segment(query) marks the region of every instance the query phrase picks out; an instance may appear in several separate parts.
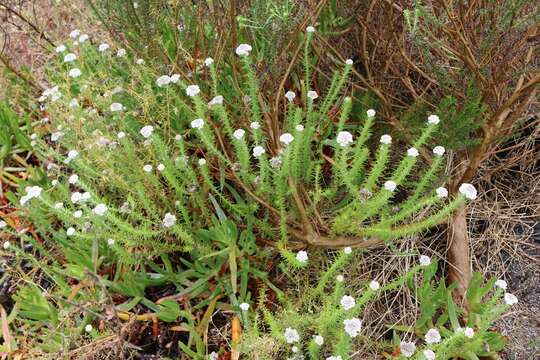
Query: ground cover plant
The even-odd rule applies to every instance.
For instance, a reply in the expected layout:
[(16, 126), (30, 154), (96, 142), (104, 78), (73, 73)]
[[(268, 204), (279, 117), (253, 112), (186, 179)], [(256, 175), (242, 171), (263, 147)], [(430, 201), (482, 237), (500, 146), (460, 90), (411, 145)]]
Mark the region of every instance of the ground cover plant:
[[(360, 343), (383, 358), (441, 359), (495, 357), (506, 343), (492, 325), (517, 301), (504, 280), (484, 280), (476, 273), (465, 293), (465, 304), (452, 296), (457, 284), (447, 284), (440, 277), (438, 262), (421, 253), (400, 251), (400, 240), (433, 229), (478, 195), (475, 186), (464, 182), (453, 195), (445, 186), (446, 149), (439, 143), (440, 128), (450, 115), (424, 112), (417, 138), (409, 144), (396, 142), (380, 122), (369, 93), (354, 91), (348, 83), (356, 62), (351, 59), (332, 59), (324, 81), (317, 81), (319, 54), (314, 55), (313, 42), (320, 28), (307, 23), (293, 41), (299, 50), (278, 93), (259, 70), (268, 55), (279, 50), (261, 36), (270, 23), (254, 21), (261, 12), (275, 21), (299, 15), (301, 8), (287, 1), (237, 17), (237, 37), (228, 38), (229, 47), (215, 47), (212, 24), (191, 16), (202, 8), (186, 6), (174, 14), (180, 18), (179, 27), (165, 26), (156, 52), (166, 55), (154, 57), (149, 49), (125, 45), (136, 42), (144, 32), (123, 43), (88, 35), (77, 28), (51, 49), (53, 56), (46, 70), (46, 86), (37, 99), (43, 117), (26, 138), (17, 125), (21, 120), (5, 103), (3, 115), (11, 132), (4, 144), (23, 137), (38, 166), (28, 167), (28, 179), (17, 181), (18, 188), (5, 193), (13, 210), (1, 223), (4, 253), (17, 283), (12, 306), (1, 312), (4, 356), (39, 358), (136, 358), (150, 352), (165, 358), (206, 359), (353, 359), (367, 356), (356, 351)], [(409, 289), (418, 309), (415, 320), (392, 323), (374, 339), (364, 335), (370, 324), (363, 312), (381, 297), (393, 296), (402, 289)], [(390, 274), (376, 274), (368, 281), (351, 281), (347, 270), (365, 261), (374, 246), (386, 246), (395, 257), (409, 259), (409, 265)], [(334, 6), (320, 8), (322, 33), (345, 23)], [(177, 51), (197, 48), (198, 37), (208, 42), (203, 54), (182, 60)], [(155, 2), (127, 3), (131, 17), (139, 11), (170, 6)], [(204, 28), (195, 38), (186, 28)]]

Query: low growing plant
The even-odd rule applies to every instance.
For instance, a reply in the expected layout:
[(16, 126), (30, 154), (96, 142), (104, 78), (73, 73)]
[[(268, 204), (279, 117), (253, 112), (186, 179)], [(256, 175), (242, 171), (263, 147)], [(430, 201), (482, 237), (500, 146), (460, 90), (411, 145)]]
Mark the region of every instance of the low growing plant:
[[(351, 294), (348, 284), (353, 280), (342, 276), (341, 271), (354, 257), (352, 249), (348, 248), (338, 253), (329, 267), (318, 276), (316, 284), (311, 288), (302, 288), (301, 292), (281, 299), (278, 309), (275, 313), (269, 310), (264, 301), (260, 302), (255, 314), (246, 324), (247, 333), (241, 347), (250, 359), (315, 359), (338, 360), (353, 359), (355, 342), (374, 341), (366, 338), (362, 315), (366, 306), (385, 293), (391, 293), (403, 286), (409, 286), (415, 292), (420, 314), (415, 324), (389, 325), (394, 334), (391, 341), (376, 342), (375, 346), (389, 359), (446, 360), (460, 358), (468, 360), (476, 360), (482, 357), (494, 357), (504, 346), (506, 341), (502, 336), (490, 329), (493, 324), (517, 299), (513, 294), (505, 293), (506, 281), (493, 279), (484, 284), (481, 275), (477, 272), (467, 293), (470, 309), (466, 323), (459, 322), (465, 310), (454, 303), (452, 296), (453, 286), (446, 286), (444, 280), (437, 284), (435, 277), (437, 262), (424, 255), (420, 256), (419, 264), (412, 267), (392, 281), (382, 285), (375, 279), (364, 286), (358, 295)], [(265, 353), (257, 338), (273, 344)]]
[[(98, 337), (109, 329), (102, 324), (110, 319), (173, 322), (183, 319), (180, 330), (190, 334), (179, 346), (183, 352), (194, 358), (204, 357), (208, 351), (202, 339), (218, 301), (229, 311), (237, 311), (246, 324), (250, 321), (245, 312), (252, 296), (247, 283), (254, 278), (282, 298), (281, 292), (269, 281), (265, 261), (270, 252), (261, 251), (262, 244), (278, 249), (288, 268), (295, 270), (308, 264), (306, 247), (363, 248), (419, 232), (436, 225), (467, 200), (477, 197), (473, 185), (463, 184), (457, 197), (447, 200), (448, 190), (439, 186), (438, 173), (443, 164), (444, 147), (436, 146), (432, 154), (422, 149), (438, 125), (440, 117), (430, 114), (419, 138), (403, 157), (391, 156), (392, 138), (389, 134), (382, 135), (374, 152), (369, 141), (377, 117), (373, 109), (364, 109), (362, 119), (350, 118), (354, 98), (343, 94), (353, 62), (348, 59), (334, 75), (325, 93), (314, 91), (310, 47), (315, 28), (306, 28), (302, 80), (297, 94), (291, 90), (279, 95), (281, 110), (275, 112), (265, 90), (260, 88), (249, 44), (239, 44), (235, 51), (239, 61), (228, 69), (241, 68), (237, 73), (220, 74), (219, 65), (209, 56), (186, 78), (147, 66), (143, 59), (122, 48), (113, 50), (108, 43), (94, 44), (88, 36), (74, 29), (70, 43), (56, 47), (58, 59), (49, 69), (50, 84), (39, 100), (46, 112), (40, 128), (31, 136), (33, 149), (44, 166), (30, 170), (31, 176), (17, 194), (8, 194), (11, 201), (21, 207), (17, 214), (30, 220), (33, 226), (22, 230), (15, 222), (3, 223), (14, 243), (5, 242), (3, 247), (42, 270), (48, 286), (37, 284), (23, 275), (29, 285), (20, 287), (12, 317), (19, 314), (25, 327), (35, 333), (42, 351), (50, 353), (72, 348), (84, 336)], [(324, 274), (311, 299), (323, 303), (330, 315), (312, 324), (336, 339), (340, 355), (350, 350), (351, 342), (327, 327), (341, 319), (333, 301), (345, 291), (338, 286), (331, 297), (322, 296), (332, 273), (344, 264), (338, 261)], [(412, 171), (419, 165), (420, 152), (426, 152), (427, 169), (411, 180)], [(149, 296), (149, 289), (166, 288), (173, 293), (163, 297)], [(390, 289), (405, 282), (417, 269), (386, 285)], [(365, 302), (360, 302), (355, 317)]]
[[(444, 147), (436, 147), (427, 170), (414, 182), (407, 179), (417, 164), (419, 152), (439, 122), (439, 116), (431, 115), (420, 137), (397, 164), (390, 160), (391, 136), (383, 135), (369, 167), (371, 150), (368, 141), (375, 118), (375, 110), (368, 110), (364, 119), (348, 119), (353, 99), (340, 95), (353, 64), (348, 59), (342, 71), (335, 74), (324, 99), (305, 81), (300, 98), (289, 90), (284, 97), (288, 99), (284, 118), (272, 118), (268, 112), (269, 105), (263, 101), (249, 54), (252, 47), (243, 43), (236, 50), (245, 74), (243, 99), (230, 99), (219, 94), (227, 92), (226, 83), (219, 78), (218, 68), (210, 57), (198, 71), (211, 77), (207, 85), (187, 85), (176, 75), (152, 76), (152, 71), (120, 49), (114, 57), (106, 44), (97, 48), (84, 42), (79, 45), (79, 55), (68, 53), (51, 76), (56, 85), (45, 91), (42, 100), (49, 100), (47, 110), (54, 126), (49, 137), (37, 139), (36, 150), (47, 164), (47, 177), (33, 177), (38, 184), (24, 192), (21, 203), (32, 218), (48, 222), (47, 231), (60, 238), (108, 238), (108, 234), (116, 234), (119, 242), (128, 247), (141, 247), (154, 252), (192, 249), (194, 232), (210, 225), (211, 209), (218, 204), (232, 221), (249, 225), (262, 239), (273, 239), (285, 257), (298, 265), (287, 249), (290, 240), (312, 246), (335, 247), (353, 246), (364, 247), (419, 232), (440, 222), (467, 198), (476, 198), (476, 191), (469, 183), (462, 186), (462, 194), (446, 202), (447, 192), (444, 188), (433, 189), (437, 173), (443, 163)], [(306, 36), (305, 57), (305, 78), (310, 80), (309, 42), (314, 30), (309, 26)], [(340, 109), (338, 116), (330, 116), (330, 109)], [(85, 216), (73, 217), (73, 211), (81, 211)], [(58, 221), (52, 221), (44, 214), (54, 214)]]

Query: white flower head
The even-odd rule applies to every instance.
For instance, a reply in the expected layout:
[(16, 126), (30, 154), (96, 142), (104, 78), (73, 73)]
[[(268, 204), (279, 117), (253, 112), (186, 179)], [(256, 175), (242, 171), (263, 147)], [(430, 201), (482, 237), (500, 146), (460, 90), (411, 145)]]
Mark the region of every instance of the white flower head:
[(297, 330), (293, 328), (287, 327), (284, 333), (284, 336), (287, 343), (291, 344), (299, 341), (301, 339)]
[(423, 354), (426, 359), (427, 360), (435, 360), (436, 356), (436, 355), (432, 350), (428, 349), (427, 349), (423, 351)]
[(409, 358), (413, 356), (416, 350), (416, 345), (412, 342), (401, 341), (400, 346), (400, 350), (401, 354), (407, 358)]
[(296, 353), (299, 351), (298, 347), (296, 346), (292, 346), (291, 351), (291, 352)]
[(82, 199), (82, 194), (79, 192), (77, 191), (72, 193), (70, 198), (72, 203), (75, 203), (73, 204), (80, 202)]
[(118, 112), (123, 110), (124, 108), (122, 104), (120, 103), (115, 102), (110, 105), (110, 111), (113, 112)]
[(434, 125), (438, 124), (440, 122), (440, 118), (436, 115), (433, 114), (428, 116), (428, 123)]
[(200, 89), (198, 85), (188, 85), (186, 89), (186, 94), (191, 97), (195, 96), (200, 93)]
[(92, 325), (91, 324), (87, 324), (85, 327), (85, 331), (88, 333), (90, 333), (93, 329)]
[(394, 181), (390, 180), (384, 183), (384, 188), (389, 191), (393, 192), (396, 189), (397, 185)]
[(313, 90), (309, 91), (308, 90), (307, 96), (309, 99), (314, 100), (318, 98), (318, 95), (316, 91), (311, 91)]
[(66, 50), (66, 46), (63, 44), (60, 45), (55, 48), (55, 50), (57, 53), (61, 53), (65, 51)]
[(70, 150), (67, 155), (67, 157), (70, 161), (76, 158), (79, 154), (77, 150)]
[(436, 155), (440, 156), (444, 155), (445, 151), (445, 148), (442, 146), (437, 146), (433, 148), (433, 153)]
[(302, 124), (299, 124), (295, 126), (295, 130), (299, 132), (305, 131), (303, 130), (305, 129), (304, 126)]
[(245, 130), (241, 129), (238, 129), (233, 132), (233, 137), (237, 139), (237, 140), (241, 140), (244, 136), (245, 134)]
[(38, 186), (31, 186), (26, 188), (26, 195), (22, 196), (20, 200), (20, 204), (23, 206), (30, 200), (32, 199), (40, 196), (42, 191), (42, 188)]
[(102, 216), (107, 212), (108, 208), (105, 204), (101, 203), (97, 205), (92, 209), (92, 211), (93, 213), (99, 216)]
[(301, 263), (306, 263), (308, 260), (308, 255), (306, 251), (302, 250), (300, 252), (299, 250), (297, 254), (296, 255), (296, 260), (300, 262)]
[(473, 338), (474, 336), (474, 330), (470, 327), (465, 327), (463, 330), (464, 335), (468, 338)]
[(436, 193), (437, 197), (441, 198), (445, 198), (448, 197), (448, 190), (444, 187), (439, 187), (436, 189)]
[(78, 100), (74, 98), (75, 99), (71, 99), (69, 103), (69, 107), (71, 108), (75, 108), (79, 106), (79, 104)]
[(285, 96), (289, 102), (291, 102), (295, 99), (296, 95), (295, 92), (288, 90), (285, 94)]
[(200, 118), (196, 119), (191, 122), (191, 128), (197, 129), (199, 130), (203, 128), (204, 124), (204, 120)]
[(76, 184), (78, 182), (79, 178), (80, 177), (76, 174), (72, 174), (68, 179), (69, 184)]
[(147, 164), (143, 166), (143, 171), (148, 173), (152, 171), (153, 170), (153, 166), (149, 164)]
[(117, 137), (119, 140), (124, 138), (126, 136), (125, 132), (121, 131), (117, 133)]
[(77, 58), (77, 56), (76, 55), (72, 53), (69, 53), (64, 56), (64, 60), (62, 61), (67, 62), (72, 62), (76, 60)]
[(80, 210), (75, 210), (77, 211), (73, 212), (73, 217), (76, 218), (81, 218), (83, 214), (84, 213)]
[(69, 236), (73, 236), (75, 233), (75, 229), (72, 227), (68, 228), (66, 231), (66, 235)]
[(177, 84), (180, 79), (180, 75), (178, 74), (173, 74), (170, 78), (171, 82)]
[(345, 332), (352, 338), (358, 336), (362, 328), (362, 323), (360, 319), (356, 318), (351, 318), (353, 319), (346, 319), (343, 321), (344, 327)]
[(62, 136), (63, 138), (64, 133), (61, 131), (57, 131), (59, 132), (55, 132), (51, 134), (51, 141), (54, 142), (58, 141)]
[(248, 56), (251, 51), (252, 51), (252, 47), (250, 45), (246, 44), (240, 44), (236, 49), (236, 54), (239, 56)]
[(165, 170), (165, 165), (161, 163), (156, 167), (157, 170), (161, 172)]
[(439, 332), (436, 328), (432, 328), (428, 330), (425, 336), (425, 340), (427, 344), (435, 344), (440, 342), (441, 340), (441, 336)]
[(276, 156), (274, 157), (273, 157), (269, 160), (271, 167), (276, 169), (280, 167), (282, 163), (281, 157), (280, 156)]
[(477, 195), (477, 191), (475, 187), (472, 184), (468, 183), (462, 183), (459, 188), (459, 192), (464, 195), (467, 199), (472, 200), (476, 199)]
[(243, 304), (242, 302), (239, 306), (242, 311), (248, 311), (248, 310), (250, 306), (248, 303), (243, 302)]
[(39, 197), (42, 191), (42, 188), (38, 186), (32, 186), (28, 188), (27, 189), (27, 195), (33, 198), (38, 197)]
[(345, 295), (341, 298), (340, 303), (341, 307), (345, 310), (349, 310), (353, 308), (356, 304), (355, 300), (352, 296), (346, 295)]
[(407, 150), (407, 155), (411, 157), (417, 157), (419, 154), (418, 150), (416, 148), (412, 147)]
[(143, 65), (145, 64), (145, 60), (141, 58), (137, 58), (139, 59), (136, 59), (136, 64), (139, 65)]
[(335, 355), (337, 356), (331, 356), (326, 358), (325, 360), (343, 360), (341, 356), (339, 355)]
[(313, 340), (318, 346), (322, 346), (324, 343), (324, 338), (320, 335), (315, 335), (314, 337), (313, 335)]
[(207, 57), (204, 61), (205, 66), (210, 67), (214, 62), (214, 61), (211, 57)]
[(518, 298), (514, 295), (510, 293), (505, 293), (504, 298), (506, 304), (511, 306), (517, 304), (518, 302)]
[(353, 60), (352, 59), (348, 59), (345, 61), (346, 65), (353, 65)]
[(392, 137), (390, 135), (386, 134), (385, 134), (380, 137), (380, 143), (383, 144), (387, 145), (392, 143)]
[(202, 158), (201, 157), (198, 161), (199, 166), (203, 166), (206, 165), (206, 159)]
[(421, 255), (419, 259), (419, 262), (421, 266), (429, 266), (431, 264), (431, 260), (428, 256), (424, 255)]
[(1, 220), (0, 221), (0, 229), (2, 229), (6, 227), (7, 227), (7, 223), (5, 221)]
[(292, 135), (289, 133), (285, 133), (281, 135), (279, 139), (280, 141), (281, 142), (286, 145), (289, 145), (294, 139), (293, 135)]
[(103, 43), (99, 45), (98, 50), (100, 52), (104, 52), (108, 49), (109, 49), (110, 46), (106, 43)]
[(115, 240), (111, 238), (110, 237), (107, 241), (107, 243), (109, 246), (113, 246), (115, 244)]
[(250, 124), (250, 128), (254, 130), (256, 130), (260, 128), (260, 123), (258, 122), (253, 122)]
[(124, 57), (126, 54), (126, 50), (122, 48), (120, 48), (117, 52), (117, 57)]
[(217, 105), (222, 105), (224, 99), (222, 95), (218, 95), (211, 99), (211, 101), (207, 105), (211, 107)]
[(337, 136), (336, 140), (338, 144), (342, 147), (344, 147), (348, 146), (353, 143), (353, 137), (351, 133), (347, 131), (340, 131)]
[(177, 219), (176, 216), (170, 213), (166, 213), (163, 219), (162, 223), (164, 227), (169, 228), (173, 226), (176, 222)]
[(376, 291), (380, 288), (380, 283), (378, 281), (374, 280), (370, 282), (369, 286), (371, 290)]
[(140, 134), (145, 138), (149, 138), (152, 134), (154, 130), (153, 126), (147, 125), (142, 128), (141, 127)]
[(340, 274), (341, 275), (337, 275), (336, 277), (336, 281), (339, 282), (343, 282), (344, 280), (344, 276)]
[(167, 75), (163, 75), (159, 77), (158, 77), (156, 81), (156, 84), (160, 87), (164, 87), (170, 84), (171, 80), (171, 78)]
[(257, 146), (253, 148), (253, 156), (257, 158), (259, 157), (266, 152), (264, 148), (261, 146)]
[(313, 33), (315, 32), (315, 28), (313, 26), (310, 26), (306, 27), (306, 32), (309, 33)]
[(4, 250), (8, 250), (9, 249), (11, 245), (9, 241), (5, 241), (3, 244), (3, 246)]
[(376, 115), (376, 111), (373, 109), (368, 109), (366, 112), (367, 116), (370, 117), (374, 117)]
[(499, 279), (495, 282), (495, 286), (501, 289), (506, 290), (508, 285), (506, 281), (501, 279)]
[(209, 360), (218, 360), (219, 355), (214, 350), (213, 352), (209, 354)]
[(82, 73), (80, 69), (76, 68), (74, 68), (70, 70), (68, 74), (70, 77), (75, 78), (79, 77)]
[(78, 38), (80, 34), (80, 30), (76, 29), (74, 29), (74, 30), (70, 32), (69, 36), (74, 39)]
[(344, 250), (344, 253), (348, 255), (352, 253), (352, 248), (350, 247), (346, 247), (342, 250)]
[(89, 36), (87, 34), (83, 34), (79, 36), (78, 41), (79, 43), (83, 43), (89, 39)]

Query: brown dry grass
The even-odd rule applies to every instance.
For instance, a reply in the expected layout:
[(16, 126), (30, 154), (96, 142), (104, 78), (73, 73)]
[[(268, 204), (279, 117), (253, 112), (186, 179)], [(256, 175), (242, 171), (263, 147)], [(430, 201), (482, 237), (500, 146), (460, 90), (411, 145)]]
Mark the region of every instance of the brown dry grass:
[[(53, 46), (66, 41), (71, 30), (77, 28), (83, 29), (90, 34), (95, 34), (101, 32), (95, 21), (89, 21), (90, 16), (83, 0), (0, 0), (0, 55), (8, 62), (9, 66), (19, 72), (23, 68), (28, 68), (37, 86), (42, 88), (45, 84), (44, 79), (44, 66), (54, 54), (51, 50)], [(4, 76), (0, 76), (0, 98), (12, 98), (10, 93), (11, 89)], [(0, 69), (5, 70), (2, 65)]]

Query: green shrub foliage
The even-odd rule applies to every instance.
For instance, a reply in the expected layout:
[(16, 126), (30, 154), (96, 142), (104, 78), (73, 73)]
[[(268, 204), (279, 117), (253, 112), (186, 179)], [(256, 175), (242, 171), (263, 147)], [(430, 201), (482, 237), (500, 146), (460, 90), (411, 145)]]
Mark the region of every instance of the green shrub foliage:
[[(204, 330), (220, 299), (227, 298), (227, 309), (237, 312), (243, 323), (257, 333), (260, 319), (248, 311), (255, 302), (247, 282), (253, 278), (275, 293), (291, 320), (282, 322), (261, 303), (260, 312), (277, 344), (298, 337), (296, 328), (306, 329), (327, 339), (334, 358), (349, 356), (354, 330), (363, 307), (380, 290), (373, 283), (351, 309), (340, 303), (347, 290), (338, 282), (330, 295), (326, 293), (331, 280), (346, 263), (352, 247), (368, 247), (422, 231), (441, 222), (464, 201), (477, 197), (475, 188), (463, 183), (457, 196), (449, 199), (447, 190), (439, 184), (438, 175), (444, 163), (444, 147), (425, 148), (441, 119), (436, 115), (429, 115), (415, 144), (392, 151), (392, 137), (386, 134), (373, 141), (370, 136), (377, 119), (375, 109), (363, 109), (360, 117), (353, 116), (353, 96), (345, 89), (354, 61), (346, 59), (338, 68), (324, 92), (315, 89), (310, 51), (315, 29), (309, 26), (304, 35), (303, 78), (297, 89), (270, 96), (261, 88), (252, 46), (239, 43), (233, 64), (220, 64), (209, 56), (185, 76), (151, 67), (149, 59), (138, 58), (133, 52), (104, 43), (96, 44), (78, 31), (72, 31), (73, 43), (56, 47), (57, 58), (48, 69), (49, 86), (38, 100), (47, 112), (30, 141), (37, 157), (44, 165), (31, 170), (31, 176), (18, 193), (7, 196), (33, 224), (32, 232), (16, 232), (13, 226), (1, 223), (10, 235), (36, 250), (30, 253), (18, 244), (3, 243), (17, 258), (41, 268), (50, 290), (44, 291), (27, 276), (16, 297), (18, 315), (25, 327), (36, 332), (41, 352), (52, 353), (74, 345), (74, 339), (59, 335), (71, 333), (99, 338), (96, 321), (127, 319), (139, 312), (137, 320), (183, 321), (181, 327), (189, 333), (189, 339), (177, 345), (193, 359), (205, 358)], [(296, 315), (282, 292), (269, 281), (266, 269), (270, 250), (261, 250), (261, 243), (278, 250), (286, 264), (280, 268), (295, 272), (308, 265), (310, 247), (345, 248), (330, 268), (321, 274), (319, 283), (305, 298), (322, 316)], [(409, 282), (420, 269), (418, 265), (391, 283), (381, 285), (380, 291), (392, 290)], [(176, 295), (157, 299), (148, 297), (148, 288), (174, 286)], [(302, 342), (313, 359), (323, 356), (320, 346), (302, 336)], [(464, 336), (443, 333), (451, 355)], [(479, 314), (477, 327), (486, 325), (500, 309), (492, 299), (493, 313)], [(447, 303), (448, 318), (455, 329), (455, 308)], [(198, 303), (181, 308), (178, 299), (197, 299)], [(418, 329), (425, 330), (432, 320), (422, 317)], [(349, 318), (350, 332), (335, 328)], [(431, 283), (423, 283), (423, 294), (431, 291)], [(479, 303), (486, 293), (471, 295)], [(121, 297), (121, 303), (113, 301), (111, 293)], [(282, 324), (292, 324), (286, 336)], [(200, 319), (193, 312), (207, 309)], [(434, 311), (431, 304), (423, 312)]]
[[(43, 95), (49, 116), (51, 136), (34, 135), (35, 149), (48, 164), (37, 194), (23, 193), (21, 203), (38, 222), (47, 222), (39, 230), (51, 234), (59, 242), (71, 239), (107, 239), (114, 233), (116, 244), (124, 248), (137, 248), (155, 252), (193, 249), (193, 236), (199, 229), (208, 227), (215, 211), (221, 211), (234, 221), (252, 227), (258, 237), (272, 241), (292, 263), (299, 264), (287, 249), (290, 241), (324, 247), (365, 246), (419, 232), (440, 222), (468, 197), (474, 198), (477, 192), (467, 184), (459, 196), (446, 202), (447, 191), (443, 188), (435, 189), (436, 175), (443, 162), (444, 147), (435, 148), (426, 170), (414, 181), (407, 178), (418, 164), (419, 152), (439, 124), (439, 116), (431, 115), (418, 139), (399, 161), (391, 156), (391, 136), (383, 135), (376, 150), (370, 148), (369, 137), (377, 115), (370, 108), (361, 119), (349, 119), (353, 99), (341, 94), (353, 64), (349, 59), (335, 75), (324, 95), (313, 90), (309, 81), (304, 81), (299, 97), (292, 91), (282, 94), (286, 111), (276, 119), (267, 110), (272, 106), (261, 95), (251, 56), (252, 47), (243, 43), (236, 49), (243, 76), (237, 80), (240, 89), (230, 90), (214, 60), (208, 57), (189, 80), (179, 75), (159, 75), (122, 49), (114, 51), (105, 44), (96, 47), (85, 40), (77, 49), (65, 49), (51, 74), (52, 85)], [(310, 79), (312, 70), (309, 58), (309, 44), (315, 29), (307, 27), (304, 51), (304, 79)]]

